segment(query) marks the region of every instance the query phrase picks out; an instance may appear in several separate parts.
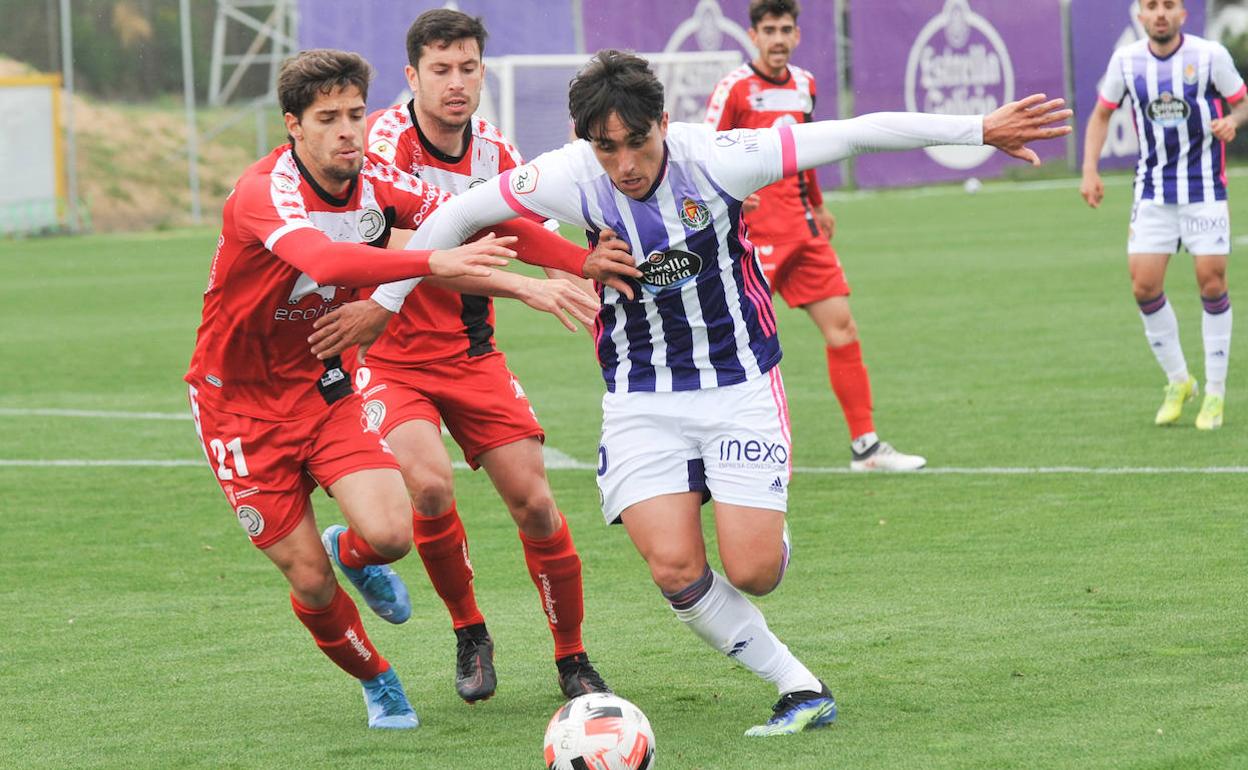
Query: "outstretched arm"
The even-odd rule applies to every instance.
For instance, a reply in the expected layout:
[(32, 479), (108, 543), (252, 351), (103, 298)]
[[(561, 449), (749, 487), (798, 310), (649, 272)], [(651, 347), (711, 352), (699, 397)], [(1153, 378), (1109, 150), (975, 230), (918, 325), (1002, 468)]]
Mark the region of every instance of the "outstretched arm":
[[(1012, 156), (1039, 165), (1039, 159), (1027, 145), (1031, 142), (1065, 136), (1071, 132), (1070, 126), (1062, 124), (1073, 115), (1062, 99), (1046, 100), (1045, 95), (1037, 94), (1006, 105), (986, 116), (939, 115), (919, 113), (874, 113), (843, 121), (822, 121), (791, 126), (793, 173), (838, 161), (851, 156), (870, 152), (906, 150), (938, 145), (991, 145)], [(782, 151), (787, 173), (790, 156), (782, 138)]]

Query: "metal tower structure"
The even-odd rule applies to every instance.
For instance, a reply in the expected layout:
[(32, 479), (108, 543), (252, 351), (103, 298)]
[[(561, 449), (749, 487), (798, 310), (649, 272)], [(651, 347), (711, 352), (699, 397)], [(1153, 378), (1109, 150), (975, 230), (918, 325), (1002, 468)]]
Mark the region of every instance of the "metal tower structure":
[[(298, 51), (297, 36), (297, 0), (217, 0), (217, 12), (214, 26), (209, 91), (209, 104), (218, 107), (229, 102), (245, 74), (255, 66), (268, 66), (268, 83), (275, 84), (278, 68), (284, 59)], [(250, 41), (243, 50), (227, 50), (231, 39), (237, 42), (248, 37)], [(240, 28), (247, 34), (241, 37), (233, 32)]]

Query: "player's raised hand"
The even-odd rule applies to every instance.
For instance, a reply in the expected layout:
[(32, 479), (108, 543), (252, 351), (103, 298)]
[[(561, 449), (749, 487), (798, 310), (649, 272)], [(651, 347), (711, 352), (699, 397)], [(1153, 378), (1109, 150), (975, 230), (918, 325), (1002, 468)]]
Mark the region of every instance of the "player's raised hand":
[(580, 287), (565, 279), (554, 278), (550, 279), (531, 279), (526, 282), (525, 289), (517, 295), (520, 300), (536, 310), (551, 313), (570, 331), (576, 332), (577, 328), (569, 316), (582, 324), (587, 330), (591, 328), (600, 306), (597, 297), (588, 294)]
[(357, 359), (363, 364), (365, 350), (381, 335), (393, 313), (370, 300), (347, 303), (328, 314), (315, 320), (313, 326), (315, 331), (308, 339), (312, 351), (318, 359), (324, 360), (341, 354), (352, 346), (360, 346)]
[(761, 197), (756, 193), (750, 193), (742, 202), (742, 214), (748, 214), (757, 210), (761, 205)]
[(1211, 132), (1215, 138), (1223, 142), (1232, 142), (1235, 138), (1237, 134), (1237, 128), (1236, 121), (1230, 117), (1213, 120), (1210, 124), (1210, 128)]
[(584, 268), (584, 275), (616, 290), (631, 300), (636, 298), (634, 292), (626, 278), (641, 278), (643, 273), (636, 266), (628, 245), (612, 229), (606, 228), (599, 232), (599, 241), (587, 258)]
[(1062, 137), (1072, 133), (1072, 126), (1065, 124), (1073, 115), (1073, 111), (1065, 108), (1065, 100), (1060, 98), (1048, 100), (1044, 94), (1034, 94), (1005, 105), (984, 117), (983, 126), (983, 144), (995, 147), (1009, 155), (1038, 166), (1041, 162), (1035, 152), (1026, 146), (1030, 142)]
[(1095, 209), (1099, 207), (1104, 197), (1104, 187), (1103, 182), (1098, 172), (1092, 171), (1085, 171), (1083, 175), (1080, 189), (1080, 193), (1089, 206)]
[(516, 257), (516, 252), (507, 247), (518, 239), (514, 236), (497, 236), (492, 231), (481, 238), (453, 249), (433, 251), (429, 259), (431, 275), (450, 278), (465, 276), (489, 277), (491, 267), (500, 267), (508, 264), (508, 259)]

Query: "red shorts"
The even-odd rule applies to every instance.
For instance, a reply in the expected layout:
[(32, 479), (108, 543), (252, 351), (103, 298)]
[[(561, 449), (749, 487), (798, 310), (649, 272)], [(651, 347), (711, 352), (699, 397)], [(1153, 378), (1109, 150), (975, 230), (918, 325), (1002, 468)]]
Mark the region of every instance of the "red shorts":
[(355, 385), (362, 396), (369, 425), (385, 436), (398, 425), (411, 420), (423, 420), (436, 426), (444, 422), (472, 469), (479, 468), (478, 458), (486, 451), (532, 436), (544, 441), (544, 433), (522, 388), (506, 364), (504, 354), (496, 351), (483, 356), (462, 358), (409, 367), (365, 366), (355, 372)]
[(755, 243), (755, 247), (773, 293), (778, 293), (790, 307), (796, 308), (832, 297), (849, 296), (850, 289), (836, 253), (826, 238), (821, 236), (774, 245)]
[(338, 401), (319, 414), (291, 421), (267, 421), (221, 411), (198, 401), (196, 388), (190, 387), (190, 403), (196, 429), (220, 485), (253, 544), (262, 550), (276, 543), (294, 530), (309, 508), (309, 495), (318, 484), (325, 489), (351, 472), (368, 469), (399, 467), (388, 447), (377, 433), (366, 429), (361, 414), (362, 403), (357, 393)]

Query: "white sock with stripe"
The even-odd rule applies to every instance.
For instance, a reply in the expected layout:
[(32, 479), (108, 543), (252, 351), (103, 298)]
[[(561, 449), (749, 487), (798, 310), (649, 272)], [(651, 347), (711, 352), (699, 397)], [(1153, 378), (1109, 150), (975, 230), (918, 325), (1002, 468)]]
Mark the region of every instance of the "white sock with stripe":
[(818, 680), (769, 629), (760, 610), (756, 607), (721, 575), (715, 572), (712, 586), (701, 599), (691, 606), (683, 609), (673, 608), (678, 618), (706, 643), (737, 661), (760, 677), (776, 685), (780, 694), (806, 690), (819, 692), (822, 688)]
[(1177, 318), (1164, 293), (1152, 300), (1139, 302), (1140, 312), (1145, 329), (1145, 334), (1154, 355), (1170, 382), (1185, 382), (1189, 376), (1181, 346)]

